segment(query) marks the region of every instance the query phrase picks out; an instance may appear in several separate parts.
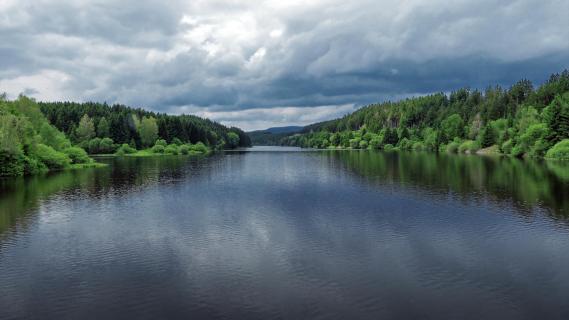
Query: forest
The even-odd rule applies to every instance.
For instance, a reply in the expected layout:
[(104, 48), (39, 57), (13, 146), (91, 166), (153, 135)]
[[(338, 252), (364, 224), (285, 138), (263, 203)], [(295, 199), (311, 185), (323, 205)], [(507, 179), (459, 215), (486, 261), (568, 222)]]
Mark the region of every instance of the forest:
[(128, 155), (139, 156), (164, 154), (169, 155), (204, 153), (214, 150), (247, 146), (251, 144), (248, 136), (239, 128), (228, 128), (216, 122), (189, 115), (172, 116), (119, 105), (109, 106), (105, 104), (95, 103), (56, 102), (52, 103), (38, 102), (24, 96), (11, 101), (1, 94), (0, 99), (0, 176), (17, 176), (37, 174), (55, 170), (99, 166), (89, 155), (94, 154), (114, 154), (120, 156)]
[(520, 80), (507, 89), (497, 86), (489, 87), (483, 91), (463, 88), (447, 94), (441, 93), (407, 99), (396, 102), (387, 102), (369, 105), (339, 119), (313, 124), (304, 128), (301, 133), (283, 137), (278, 144), (311, 148), (337, 148), (427, 151), (454, 153), (487, 153), (503, 154), (518, 157), (541, 157), (563, 159), (569, 158), (569, 70), (551, 76), (547, 81), (536, 89), (529, 80)]

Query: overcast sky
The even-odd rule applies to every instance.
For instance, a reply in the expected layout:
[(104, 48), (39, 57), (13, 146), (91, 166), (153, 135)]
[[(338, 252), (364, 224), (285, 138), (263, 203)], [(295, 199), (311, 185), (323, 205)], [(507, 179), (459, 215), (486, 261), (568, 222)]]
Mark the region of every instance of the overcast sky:
[(569, 0), (475, 0), (471, 1), (433, 0), (284, 0), (262, 1), (218, 0), (197, 1), (165, 0), (0, 0), (0, 90), (12, 97), (22, 93), (43, 101), (65, 100), (119, 103), (173, 114), (192, 113), (247, 130), (286, 125), (303, 125), (340, 116), (368, 103), (455, 89), (464, 86), (483, 88), (490, 84), (510, 85), (522, 77), (541, 84), (550, 74), (569, 67)]

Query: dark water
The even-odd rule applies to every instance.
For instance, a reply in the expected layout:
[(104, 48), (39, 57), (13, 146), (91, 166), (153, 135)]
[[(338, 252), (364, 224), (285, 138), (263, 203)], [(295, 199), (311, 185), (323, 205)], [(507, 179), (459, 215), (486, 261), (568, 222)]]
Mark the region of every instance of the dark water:
[(0, 319), (179, 319), (214, 318), (237, 319), (389, 319), (569, 319), (569, 164), (558, 162), (534, 162), (511, 159), (408, 153), (381, 153), (350, 151), (263, 152), (232, 152), (197, 158), (176, 157), (104, 160), (112, 164), (107, 168), (69, 172), (43, 177), (0, 180)]

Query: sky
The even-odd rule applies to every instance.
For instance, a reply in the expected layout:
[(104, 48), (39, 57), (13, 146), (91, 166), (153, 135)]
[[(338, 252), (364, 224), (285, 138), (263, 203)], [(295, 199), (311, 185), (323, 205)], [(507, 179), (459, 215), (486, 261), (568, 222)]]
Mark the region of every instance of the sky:
[(41, 101), (91, 101), (124, 104), (172, 114), (193, 114), (248, 130), (290, 125), (305, 125), (342, 116), (366, 104), (438, 92), (449, 92), (461, 87), (482, 88), (492, 85), (509, 86), (524, 77), (538, 84), (569, 67), (569, 0), (478, 0), (474, 1), (450, 0), (280, 0), (258, 1), (226, 0), (189, 1), (175, 0), (0, 0), (0, 91), (13, 98), (21, 93)]

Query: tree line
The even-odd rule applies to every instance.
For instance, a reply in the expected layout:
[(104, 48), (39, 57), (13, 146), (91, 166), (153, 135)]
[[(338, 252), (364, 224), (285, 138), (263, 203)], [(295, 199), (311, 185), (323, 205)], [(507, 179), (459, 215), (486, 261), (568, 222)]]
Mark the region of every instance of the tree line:
[(40, 102), (39, 105), (43, 113), (52, 124), (67, 135), (71, 141), (88, 149), (90, 144), (103, 143), (99, 151), (96, 147), (90, 149), (96, 153), (108, 153), (108, 146), (128, 144), (131, 148), (140, 149), (151, 147), (160, 139), (175, 145), (200, 143), (214, 149), (245, 147), (252, 145), (249, 138), (241, 129), (233, 127), (229, 128), (216, 122), (191, 115), (170, 115), (148, 111), (140, 108), (133, 108), (117, 104), (110, 106), (105, 103), (47, 102)]
[(287, 145), (316, 148), (327, 148), (334, 147), (360, 149), (380, 149), (419, 150), (455, 153), (495, 152), (521, 157), (525, 156), (559, 158), (569, 158), (569, 71), (566, 70), (559, 74), (554, 74), (543, 84), (536, 89), (530, 81), (522, 79), (507, 89), (497, 86), (489, 87), (483, 91), (463, 88), (448, 94), (440, 93), (393, 102), (388, 102), (369, 105), (339, 119), (318, 123), (305, 127), (301, 133), (284, 137), (278, 142), (282, 145)]
[(98, 166), (88, 154), (112, 154), (121, 155), (138, 153), (142, 155), (206, 153), (210, 150), (251, 146), (250, 138), (241, 130), (233, 127), (229, 128), (212, 121), (189, 115), (172, 116), (119, 105), (108, 106), (107, 104), (93, 103), (55, 102), (51, 103), (41, 102), (22, 96), (12, 101), (8, 100), (5, 94), (0, 96), (0, 176), (15, 176), (30, 175), (73, 167)]
[(76, 147), (72, 143), (63, 133), (51, 124), (42, 113), (37, 103), (33, 100), (23, 96), (13, 101), (8, 101), (5, 95), (0, 95), (0, 176), (16, 176), (37, 174), (53, 170), (58, 170), (76, 166), (91, 166), (96, 165), (82, 148)]

